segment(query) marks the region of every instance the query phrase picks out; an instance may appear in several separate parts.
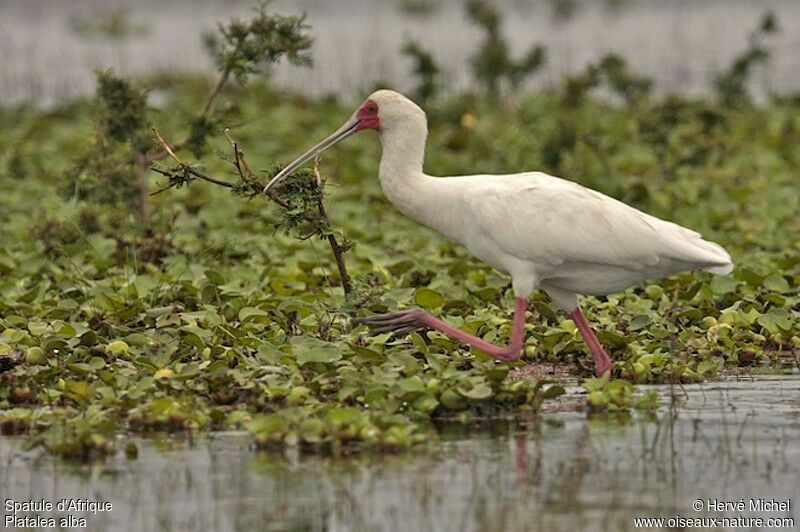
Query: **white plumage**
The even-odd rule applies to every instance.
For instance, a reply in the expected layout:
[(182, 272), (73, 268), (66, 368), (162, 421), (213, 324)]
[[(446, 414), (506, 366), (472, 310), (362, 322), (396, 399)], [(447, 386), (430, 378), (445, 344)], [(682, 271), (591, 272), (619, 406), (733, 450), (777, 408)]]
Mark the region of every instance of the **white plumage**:
[[(524, 303), (536, 288), (543, 289), (576, 320), (594, 355), (598, 374), (610, 368), (610, 362), (580, 313), (577, 294), (603, 295), (619, 291), (648, 279), (658, 278), (686, 270), (707, 269), (715, 273), (728, 274), (733, 268), (730, 256), (720, 245), (705, 240), (696, 232), (649, 215), (610, 197), (572, 182), (538, 172), (530, 172), (506, 175), (475, 175), (448, 177), (431, 177), (422, 172), (427, 129), (426, 114), (415, 104), (396, 92), (383, 90), (374, 92), (342, 128), (297, 159), (272, 181), (268, 188), (298, 166), (333, 144), (361, 129), (378, 129), (383, 147), (379, 175), (382, 188), (387, 198), (405, 215), (460, 242), (478, 258), (511, 276), (514, 293), (524, 316)], [(497, 358), (510, 359), (507, 352), (456, 330), (427, 315), (402, 313), (372, 319), (371, 324), (381, 326), (380, 330), (397, 329), (406, 330), (418, 324), (430, 326), (483, 349), (496, 348)]]
[(729, 273), (732, 268), (730, 256), (720, 245), (703, 240), (697, 232), (651, 216), (610, 197), (572, 182), (538, 172), (503, 175), (476, 175), (449, 177), (430, 177), (421, 170), (427, 127), (424, 112), (409, 100), (396, 93), (380, 91), (369, 97), (380, 107), (382, 123), (384, 108), (392, 121), (391, 127), (382, 126), (383, 154), (380, 167), (380, 180), (386, 197), (406, 215), (460, 242), (478, 258), (511, 275), (516, 296), (526, 298), (539, 286), (568, 311), (577, 307), (576, 294), (603, 295), (619, 291), (648, 279), (661, 277), (681, 271), (706, 268), (717, 273)]

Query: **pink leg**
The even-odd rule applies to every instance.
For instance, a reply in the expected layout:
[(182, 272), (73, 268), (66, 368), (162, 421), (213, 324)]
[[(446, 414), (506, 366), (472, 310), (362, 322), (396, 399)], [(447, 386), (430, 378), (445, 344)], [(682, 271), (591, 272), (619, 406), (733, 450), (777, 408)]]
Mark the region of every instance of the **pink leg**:
[(413, 310), (384, 315), (353, 319), (354, 323), (363, 323), (377, 327), (373, 332), (408, 332), (417, 328), (422, 325), (438, 330), (452, 338), (477, 348), (497, 359), (505, 361), (514, 361), (519, 359), (522, 355), (524, 343), (524, 335), (525, 313), (527, 306), (527, 301), (522, 298), (516, 298), (512, 336), (510, 343), (505, 347), (497, 346), (448, 324), (426, 312), (419, 310)]
[(568, 314), (576, 325), (581, 333), (594, 359), (595, 367), (595, 375), (599, 377), (603, 376), (606, 372), (610, 372), (613, 366), (610, 359), (591, 328), (580, 308), (579, 307)]

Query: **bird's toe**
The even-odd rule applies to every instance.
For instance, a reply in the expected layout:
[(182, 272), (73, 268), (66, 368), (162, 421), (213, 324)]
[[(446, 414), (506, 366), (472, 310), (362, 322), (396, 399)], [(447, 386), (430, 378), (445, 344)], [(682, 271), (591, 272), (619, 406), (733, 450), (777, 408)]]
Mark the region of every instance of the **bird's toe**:
[(353, 318), (350, 323), (354, 326), (365, 325), (370, 329), (370, 336), (386, 333), (393, 333), (397, 336), (401, 336), (413, 331), (423, 326), (419, 319), (419, 311), (415, 310), (407, 310), (398, 312), (362, 317)]

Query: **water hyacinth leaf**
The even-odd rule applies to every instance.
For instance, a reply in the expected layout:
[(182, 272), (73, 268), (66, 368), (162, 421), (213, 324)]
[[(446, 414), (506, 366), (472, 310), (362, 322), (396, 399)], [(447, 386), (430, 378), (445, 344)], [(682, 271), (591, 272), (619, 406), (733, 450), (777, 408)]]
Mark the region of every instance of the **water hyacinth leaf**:
[(55, 336), (50, 336), (43, 339), (42, 343), (42, 347), (45, 351), (56, 353), (68, 348), (68, 344), (63, 338)]
[(174, 399), (167, 397), (164, 398), (156, 399), (150, 402), (149, 408), (154, 414), (159, 415), (164, 414), (172, 410), (175, 410), (177, 405)]
[(281, 364), (283, 359), (287, 355), (270, 344), (262, 344), (257, 351), (257, 356), (259, 360), (268, 364), (277, 365)]
[[(121, 151), (89, 127), (98, 116), (94, 103), (81, 100), (54, 114), (30, 106), (11, 112), (0, 108), (4, 126), (0, 134), (0, 175), (27, 165), (20, 179), (6, 179), (0, 210), (7, 218), (0, 248), (0, 402), (21, 401), (44, 428), (55, 418), (81, 419), (87, 430), (114, 442), (114, 430), (255, 429), (254, 440), (265, 445), (308, 444), (303, 452), (381, 452), (437, 437), (432, 420), (528, 416), (562, 390), (561, 384), (527, 377), (530, 363), (582, 375), (590, 365), (581, 335), (545, 293), (533, 293), (526, 328), (526, 357), (515, 364), (500, 363), (436, 332), (420, 330), (399, 338), (387, 333), (372, 337), (348, 324), (349, 317), (423, 307), (460, 329), (502, 344), (508, 340), (513, 292), (508, 277), (483, 264), (462, 247), (409, 220), (387, 204), (377, 180), (362, 179), (377, 163), (379, 145), (367, 141), (341, 145), (321, 167), (335, 185), (322, 196), (334, 222), (323, 231), (345, 231), (359, 246), (344, 256), (358, 287), (353, 298), (345, 298), (335, 261), (318, 233), (272, 230), (272, 223), (319, 208), (316, 199), (287, 213), (260, 194), (248, 199), (203, 185), (160, 195), (151, 202), (151, 227), (133, 226), (140, 190), (127, 185), (134, 142)], [(609, 296), (581, 298), (588, 318), (622, 375), (638, 383), (680, 383), (716, 378), (744, 363), (779, 371), (797, 346), (800, 262), (794, 242), (800, 231), (796, 214), (796, 136), (791, 103), (771, 101), (733, 109), (704, 98), (637, 99), (633, 105), (611, 105), (588, 96), (565, 107), (563, 89), (524, 92), (510, 109), (475, 97), (431, 100), (428, 166), (434, 173), (495, 172), (541, 167), (696, 230), (731, 250), (737, 268), (728, 277), (699, 272), (681, 273)], [(199, 136), (216, 135), (225, 123), (242, 123), (240, 149), (246, 150), (254, 137), (271, 139), (249, 156), (256, 182), (275, 174), (269, 166), (353, 113), (346, 102), (297, 97), (259, 84), (220, 94), (235, 106), (215, 105), (207, 121), (179, 122), (214, 85), (207, 80), (180, 78), (159, 89), (160, 106), (146, 109), (143, 119), (164, 122), (165, 132), (193, 131), (192, 148), (203, 149)], [(586, 382), (589, 408), (618, 413), (651, 403), (629, 385)], [(98, 151), (108, 155), (91, 170), (98, 177), (110, 177), (121, 167), (118, 183), (85, 189), (64, 171)], [(211, 154), (195, 162), (187, 149), (176, 153), (189, 164), (238, 183), (235, 167)], [(85, 196), (123, 191), (134, 193), (117, 204)], [(154, 150), (150, 128), (141, 124), (145, 149)], [(75, 394), (70, 385), (84, 381), (90, 394)], [(529, 134), (533, 123), (555, 135)], [(150, 192), (165, 182), (153, 174)], [(217, 145), (231, 158), (224, 135)], [(605, 64), (620, 75), (620, 63)], [(118, 428), (103, 432), (109, 419)], [(67, 202), (57, 189), (70, 189)]]
[(88, 364), (87, 364), (89, 371), (94, 372), (98, 371), (104, 367), (106, 363), (104, 359), (100, 357), (92, 357)]
[(110, 343), (106, 346), (106, 353), (113, 355), (118, 355), (123, 354), (129, 352), (130, 348), (128, 344), (124, 341), (120, 340), (117, 340)]
[(417, 411), (427, 414), (433, 413), (440, 404), (435, 395), (427, 393), (418, 397), (414, 400), (412, 404), (412, 408)]
[(269, 313), (261, 309), (254, 307), (243, 307), (239, 312), (238, 316), (241, 323), (246, 323), (250, 321), (255, 321), (265, 323), (269, 321)]
[(507, 376), (510, 370), (509, 366), (497, 366), (499, 367), (494, 367), (486, 371), (486, 376), (489, 381), (497, 383), (502, 382)]
[(209, 269), (205, 271), (206, 278), (213, 284), (217, 286), (225, 285), (226, 281), (225, 278), (219, 271)]
[(322, 420), (313, 418), (304, 420), (301, 422), (298, 428), (298, 432), (301, 440), (308, 443), (319, 443), (323, 438), (324, 433), (326, 429), (325, 425)]
[(563, 386), (557, 385), (551, 385), (546, 388), (542, 394), (542, 398), (547, 399), (554, 399), (566, 393), (566, 391)]
[(359, 387), (350, 385), (351, 386), (345, 386), (339, 389), (337, 393), (337, 399), (340, 401), (344, 401), (352, 397), (355, 393), (359, 391)]
[(778, 274), (772, 274), (763, 279), (763, 283), (764, 287), (772, 291), (780, 293), (785, 293), (790, 292), (791, 288), (789, 284), (783, 276)]
[(190, 363), (181, 366), (178, 373), (181, 379), (187, 379), (195, 376), (200, 373), (200, 369), (198, 364), (194, 363)]
[(425, 385), (421, 379), (417, 376), (413, 376), (399, 381), (396, 384), (400, 392), (400, 395), (406, 400), (408, 400), (419, 394), (424, 393), (426, 389)]
[(158, 381), (163, 380), (167, 380), (175, 377), (175, 373), (172, 369), (168, 368), (163, 368), (158, 370), (154, 373), (153, 378)]
[(331, 363), (339, 360), (343, 357), (342, 347), (310, 337), (293, 337), (290, 342), (294, 354), (299, 365), (316, 362), (323, 363)]
[(454, 389), (448, 389), (443, 391), (439, 398), (440, 403), (446, 408), (452, 410), (462, 410), (467, 407), (467, 403), (463, 396)]
[(445, 298), (438, 292), (434, 290), (426, 288), (421, 288), (416, 291), (414, 295), (414, 300), (417, 305), (428, 310), (434, 310), (443, 306), (445, 302)]
[(651, 320), (649, 316), (637, 316), (631, 320), (628, 325), (628, 329), (631, 331), (638, 331), (645, 328), (651, 324)]
[(756, 287), (760, 286), (763, 282), (764, 276), (761, 275), (749, 268), (737, 268), (734, 272), (734, 276), (738, 279), (743, 281), (747, 284), (751, 286)]
[(791, 328), (791, 318), (788, 312), (783, 309), (771, 309), (766, 313), (759, 316), (756, 321), (772, 334), (778, 334), (782, 331), (789, 331)]
[(326, 418), (329, 423), (335, 426), (350, 424), (355, 423), (362, 419), (364, 414), (358, 409), (346, 407), (337, 407), (327, 410)]
[(350, 344), (349, 347), (352, 351), (354, 353), (360, 357), (362, 357), (366, 360), (376, 361), (385, 359), (384, 355), (375, 350), (364, 347), (358, 346), (359, 345)]
[(71, 396), (76, 400), (82, 402), (87, 400), (91, 397), (92, 391), (90, 387), (87, 383), (83, 382), (77, 382), (73, 381), (68, 383), (66, 387), (67, 392)]
[(488, 384), (484, 383), (480, 383), (469, 389), (465, 389), (461, 387), (458, 388), (458, 392), (465, 397), (472, 399), (478, 400), (487, 399), (491, 397), (494, 392)]
[(710, 285), (714, 294), (718, 295), (722, 295), (733, 292), (735, 291), (738, 283), (732, 276), (714, 276), (711, 281)]
[(32, 321), (28, 323), (27, 327), (30, 332), (34, 336), (42, 336), (47, 333), (49, 329), (49, 325), (47, 323), (41, 322)]
[[(124, 342), (130, 346), (143, 347), (150, 345), (154, 343), (153, 339), (149, 336), (145, 334), (139, 333), (134, 333), (124, 337)], [(124, 348), (121, 352), (125, 352)]]

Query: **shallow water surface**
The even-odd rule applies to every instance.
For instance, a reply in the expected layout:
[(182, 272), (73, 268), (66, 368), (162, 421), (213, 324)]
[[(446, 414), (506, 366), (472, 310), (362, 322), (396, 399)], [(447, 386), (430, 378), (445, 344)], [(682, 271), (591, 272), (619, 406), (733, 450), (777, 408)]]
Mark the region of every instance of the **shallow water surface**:
[[(136, 461), (119, 456), (94, 465), (75, 465), (22, 449), (20, 439), (0, 438), (0, 498), (18, 501), (43, 499), (54, 503), (66, 497), (112, 502), (112, 512), (94, 514), (72, 513), (86, 518), (90, 530), (525, 530), (543, 529), (592, 530), (634, 529), (633, 517), (718, 516), (800, 519), (795, 507), (800, 501), (800, 376), (747, 378), (708, 384), (657, 388), (663, 400), (657, 416), (634, 414), (628, 418), (592, 417), (572, 407), (584, 403), (577, 386), (537, 422), (526, 426), (499, 424), (467, 431), (458, 427), (441, 427), (441, 443), (396, 456), (368, 456), (340, 459), (252, 451), (247, 435), (226, 432), (196, 439), (142, 440)], [(749, 503), (749, 499), (791, 500), (790, 510), (707, 512), (708, 499)], [(691, 505), (700, 498), (704, 509), (698, 512)]]

